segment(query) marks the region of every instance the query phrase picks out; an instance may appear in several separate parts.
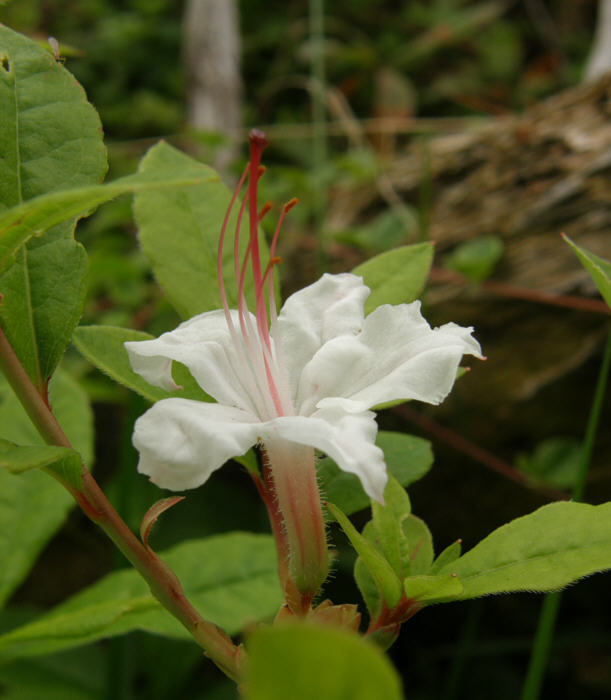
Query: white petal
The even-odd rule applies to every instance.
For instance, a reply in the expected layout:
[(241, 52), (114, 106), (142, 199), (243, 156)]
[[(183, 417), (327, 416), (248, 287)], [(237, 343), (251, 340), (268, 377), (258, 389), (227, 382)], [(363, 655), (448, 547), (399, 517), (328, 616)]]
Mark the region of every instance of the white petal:
[(341, 469), (359, 477), (365, 491), (371, 498), (383, 502), (384, 489), (388, 478), (382, 450), (375, 445), (377, 426), (372, 412), (349, 414), (340, 409), (334, 408), (318, 411), (310, 417), (298, 416), (280, 417), (261, 426), (263, 441), (280, 437), (293, 442), (314, 447), (324, 452), (336, 462)]
[[(177, 388), (172, 378), (171, 371), (172, 360), (185, 364), (201, 388), (220, 403), (250, 410), (252, 406), (248, 399), (248, 394), (240, 379), (243, 369), (222, 311), (214, 311), (201, 314), (179, 325), (175, 330), (165, 333), (158, 338), (144, 341), (125, 343), (133, 369), (149, 383), (171, 391)], [(231, 315), (238, 329), (237, 312), (233, 311)]]
[(301, 404), (300, 413), (308, 415), (318, 407), (342, 406), (348, 412), (358, 411), (397, 399), (415, 399), (438, 405), (451, 391), (463, 353), (481, 357), (480, 345), (471, 337), (472, 329), (450, 323), (432, 330), (420, 313), (420, 302), (396, 306), (382, 305), (366, 318), (360, 335), (338, 337), (325, 344), (304, 368), (299, 389), (300, 396), (308, 398)]
[(278, 322), (278, 340), (289, 383), (292, 388), (294, 399), (302, 369), (324, 343), (339, 335), (357, 333), (361, 328), (364, 318), (364, 303), (370, 293), (369, 288), (365, 286), (361, 277), (346, 273), (335, 275), (325, 274), (316, 282), (290, 296), (286, 301), (279, 315)]
[(239, 409), (178, 398), (170, 398), (158, 402), (136, 421), (133, 439), (133, 443), (140, 453), (138, 471), (149, 476), (154, 483), (161, 487), (175, 491), (194, 488), (204, 483), (213, 471), (219, 468), (229, 459), (243, 454), (259, 440), (259, 425), (253, 416)]

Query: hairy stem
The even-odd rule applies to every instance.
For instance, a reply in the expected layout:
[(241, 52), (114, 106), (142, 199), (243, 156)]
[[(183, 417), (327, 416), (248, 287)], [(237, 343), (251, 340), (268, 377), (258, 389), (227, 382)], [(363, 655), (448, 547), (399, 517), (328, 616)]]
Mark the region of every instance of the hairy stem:
[[(239, 681), (242, 675), (242, 650), (232, 642), (231, 638), (217, 626), (203, 619), (187, 598), (177, 577), (155, 553), (140, 542), (113, 507), (89, 471), (83, 465), (82, 470), (83, 485), (78, 489), (62, 481), (87, 516), (102, 528), (108, 536), (147, 582), (153, 594), (166, 609), (180, 621), (215, 664), (232, 679)], [(71, 448), (71, 444), (49, 407), (30, 379), (0, 327), (0, 367), (36, 428), (47, 444)]]

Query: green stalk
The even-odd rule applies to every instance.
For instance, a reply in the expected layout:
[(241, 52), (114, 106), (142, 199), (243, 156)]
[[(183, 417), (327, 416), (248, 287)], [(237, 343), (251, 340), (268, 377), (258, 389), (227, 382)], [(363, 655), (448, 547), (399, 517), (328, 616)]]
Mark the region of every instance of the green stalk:
[[(527, 673), (520, 700), (535, 700), (539, 699), (554, 633), (562, 594), (561, 592), (554, 592), (546, 595), (542, 607), (536, 632)], [(579, 473), (573, 488), (572, 497), (574, 501), (582, 500), (587, 475), (595, 442), (606, 387), (611, 363), (611, 333), (609, 333), (605, 347), (594, 396), (588, 420), (581, 457)]]
[[(217, 626), (203, 619), (186, 597), (178, 578), (152, 550), (142, 544), (128, 527), (108, 500), (89, 471), (83, 466), (82, 470), (83, 486), (78, 489), (66, 483), (61, 482), (70, 492), (86, 515), (102, 528), (119, 549), (147, 582), (153, 594), (165, 608), (181, 622), (216, 665), (232, 679), (239, 681), (242, 675), (242, 649), (233, 644), (230, 637)], [(71, 444), (49, 407), (26, 372), (1, 328), (0, 329), (0, 367), (36, 428), (47, 444), (71, 448)]]

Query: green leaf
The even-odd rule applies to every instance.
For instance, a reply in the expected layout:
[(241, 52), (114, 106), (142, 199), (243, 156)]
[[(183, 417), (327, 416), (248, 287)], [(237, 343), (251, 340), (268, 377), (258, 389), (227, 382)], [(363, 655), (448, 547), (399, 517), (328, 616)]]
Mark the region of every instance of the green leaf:
[[(236, 634), (250, 624), (270, 618), (282, 603), (282, 593), (278, 582), (275, 547), (271, 536), (246, 533), (230, 533), (204, 539), (182, 543), (159, 555), (177, 574), (189, 599), (205, 618), (219, 625), (230, 634)], [(0, 661), (35, 656), (82, 645), (101, 639), (124, 634), (137, 629), (173, 638), (190, 639), (188, 632), (154, 598), (145, 582), (135, 570), (124, 570), (112, 573), (35, 621), (0, 636)]]
[(57, 365), (81, 314), (86, 292), (87, 257), (84, 248), (72, 239), (58, 239), (34, 247), (24, 246), (17, 255), (15, 262), (0, 278), (0, 293), (3, 299), (0, 309), (0, 322), (8, 339), (36, 387), (42, 391)]
[(357, 635), (333, 628), (310, 625), (292, 625), (273, 628), (260, 628), (248, 639), (247, 646), (249, 663), (246, 684), (246, 697), (250, 700), (335, 700), (399, 700), (403, 697), (399, 676), (381, 650)]
[(441, 569), (447, 565), (449, 565), (455, 561), (460, 557), (462, 548), (462, 540), (458, 539), (447, 547), (437, 556), (430, 569), (430, 574), (437, 574)]
[[(354, 575), (355, 581), (366, 605), (370, 618), (374, 619), (378, 617), (382, 610), (382, 598), (378, 587), (375, 581), (361, 557), (357, 557), (354, 567)], [(363, 530), (366, 532), (367, 528)]]
[(372, 500), (372, 529), (376, 547), (392, 567), (397, 576), (402, 580), (409, 572), (409, 552), (407, 548), (408, 543), (402, 529), (402, 525), (406, 518), (410, 515), (411, 507), (408, 495), (401, 485), (389, 474), (389, 480), (384, 491), (385, 505)]
[(438, 574), (456, 573), (465, 587), (462, 593), (445, 597), (444, 601), (468, 599), (490, 594), (524, 591), (544, 592), (557, 590), (585, 576), (611, 568), (611, 502), (596, 506), (572, 502), (558, 502), (544, 506), (530, 514), (512, 521), (494, 531), (474, 548), (452, 563), (442, 568)]
[(422, 604), (431, 605), (445, 599), (449, 596), (459, 596), (463, 591), (463, 587), (459, 578), (453, 574), (443, 574), (441, 575), (421, 575), (409, 577), (404, 581), (404, 591), (407, 597)]
[(184, 389), (171, 392), (152, 386), (132, 370), (124, 342), (148, 340), (154, 337), (144, 332), (109, 326), (79, 326), (73, 333), (72, 340), (77, 349), (96, 367), (116, 381), (138, 393), (146, 399), (153, 402), (166, 398), (176, 397), (207, 401), (212, 401), (202, 390), (185, 367), (179, 363), (173, 363), (173, 374), (175, 382)]
[(502, 239), (496, 236), (481, 236), (475, 239), (461, 243), (448, 255), (444, 259), (445, 266), (463, 275), (472, 281), (477, 283), (482, 281), (491, 275), (496, 265), (503, 255), (504, 246)]
[[(433, 458), (430, 443), (422, 438), (391, 431), (378, 431), (376, 443), (384, 452), (386, 463), (389, 471), (404, 488), (423, 477), (431, 469)], [(349, 515), (370, 506), (370, 499), (364, 491), (360, 481), (355, 475), (344, 472), (329, 458), (322, 458), (318, 464), (318, 472), (322, 493), (344, 513)]]
[(407, 303), (415, 300), (421, 291), (428, 276), (433, 258), (433, 246), (429, 243), (420, 243), (393, 249), (380, 254), (361, 264), (352, 270), (353, 274), (362, 276), (366, 285), (370, 287), (371, 294), (365, 305), (365, 313), (369, 313), (382, 304), (394, 304)]
[(601, 257), (596, 255), (577, 245), (567, 236), (563, 234), (564, 239), (573, 249), (578, 258), (589, 274), (596, 285), (601, 295), (609, 307), (611, 307), (611, 262)]
[(161, 190), (176, 188), (191, 188), (209, 182), (218, 180), (218, 175), (211, 169), (187, 158), (185, 162), (179, 162), (181, 153), (164, 142), (160, 142), (149, 151), (157, 154), (157, 166), (146, 171), (126, 176), (111, 182), (80, 187), (47, 193), (27, 201), (0, 214), (0, 272), (10, 265), (16, 253), (23, 244), (34, 237), (39, 236), (58, 224), (88, 214), (96, 207), (121, 195), (137, 192), (154, 191), (153, 197), (158, 196)]
[(425, 522), (416, 516), (412, 514), (403, 522), (403, 531), (408, 543), (408, 554), (410, 562), (409, 569), (411, 575), (429, 574), (434, 557), (434, 553), (432, 537), (429, 529)]
[(46, 445), (42, 446), (22, 446), (0, 438), (0, 466), (6, 469), (13, 474), (19, 474), (32, 469), (48, 469), (54, 472), (64, 481), (78, 488), (82, 487), (81, 464), (81, 457), (76, 451), (71, 449)]
[(102, 139), (101, 123), (95, 109), (87, 101), (85, 93), (73, 76), (44, 49), (26, 37), (0, 24), (0, 54), (3, 60), (0, 70), (0, 175), (0, 210), (15, 206), (44, 193), (101, 181), (106, 170), (106, 154)]
[[(0, 605), (2, 605), (24, 578), (41, 550), (63, 523), (74, 503), (69, 493), (50, 476), (39, 471), (30, 471), (16, 476), (2, 469), (0, 473), (0, 573)], [(55, 414), (75, 448), (87, 464), (91, 465), (93, 449), (93, 419), (87, 396), (73, 380), (62, 371), (57, 371), (50, 384), (50, 401)], [(0, 373), (0, 438), (23, 445), (40, 446), (44, 444), (4, 377)]]
[(402, 591), (401, 582), (387, 560), (366, 537), (359, 533), (347, 517), (332, 503), (327, 503), (328, 509), (340, 525), (361, 559), (363, 563), (374, 580), (388, 607), (392, 608), (397, 605), (401, 597)]
[[(203, 176), (210, 175), (205, 183), (193, 188), (152, 193), (142, 192), (135, 197), (135, 214), (139, 229), (140, 242), (157, 278), (172, 304), (184, 319), (205, 311), (222, 308), (217, 275), (217, 251), (222, 223), (231, 198), (229, 191), (212, 169), (195, 161), (185, 154), (168, 148), (153, 147), (141, 162), (140, 172), (145, 174), (151, 170), (183, 168), (200, 171)], [(235, 306), (237, 299), (237, 283), (235, 279), (233, 249), (233, 234), (236, 224), (239, 206), (235, 206), (229, 221), (223, 264), (230, 306)], [(246, 215), (241, 226), (240, 247), (244, 255), (248, 242)], [(246, 277), (246, 297), (252, 302), (252, 282)], [(263, 258), (266, 252), (265, 242), (261, 240)]]
[(41, 247), (31, 246), (18, 252), (28, 238), (21, 233), (29, 200), (52, 191), (100, 182), (106, 171), (106, 157), (99, 118), (79, 84), (52, 56), (35, 42), (0, 25), (0, 53), (3, 58), (0, 72), (0, 212), (0, 258), (0, 293), (4, 298), (0, 313), (0, 323), (37, 388), (42, 391), (56, 366), (81, 312), (85, 293), (86, 257), (83, 248), (70, 238), (77, 218), (63, 215), (64, 224), (49, 232)]

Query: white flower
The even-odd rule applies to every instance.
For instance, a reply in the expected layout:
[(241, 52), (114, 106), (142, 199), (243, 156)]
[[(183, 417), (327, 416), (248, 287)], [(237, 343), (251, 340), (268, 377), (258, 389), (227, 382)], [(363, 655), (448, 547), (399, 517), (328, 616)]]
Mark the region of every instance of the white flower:
[[(382, 451), (375, 444), (377, 428), (371, 408), (394, 399), (415, 399), (438, 405), (451, 390), (463, 353), (481, 357), (480, 346), (471, 335), (472, 329), (450, 323), (432, 330), (420, 313), (420, 303), (381, 306), (365, 318), (363, 305), (370, 291), (361, 278), (351, 274), (325, 275), (315, 283), (289, 297), (276, 319), (274, 307), (270, 305), (271, 327), (268, 331), (266, 311), (258, 307), (256, 316), (249, 313), (244, 301), (238, 310), (221, 310), (200, 314), (154, 340), (125, 343), (134, 369), (151, 384), (167, 389), (176, 388), (170, 371), (173, 360), (185, 364), (197, 382), (217, 403), (171, 398), (159, 401), (136, 422), (133, 441), (140, 453), (139, 471), (146, 474), (158, 485), (175, 491), (203, 485), (212, 472), (234, 456), (242, 455), (254, 445), (282, 440), (314, 447), (329, 455), (344, 471), (357, 474), (368, 496), (382, 502), (387, 475)], [(259, 275), (261, 293), (267, 277)]]

